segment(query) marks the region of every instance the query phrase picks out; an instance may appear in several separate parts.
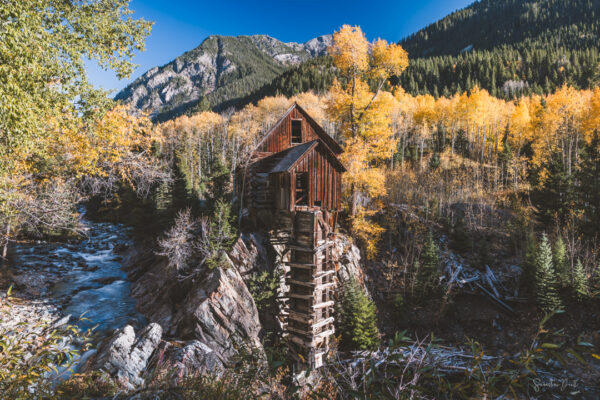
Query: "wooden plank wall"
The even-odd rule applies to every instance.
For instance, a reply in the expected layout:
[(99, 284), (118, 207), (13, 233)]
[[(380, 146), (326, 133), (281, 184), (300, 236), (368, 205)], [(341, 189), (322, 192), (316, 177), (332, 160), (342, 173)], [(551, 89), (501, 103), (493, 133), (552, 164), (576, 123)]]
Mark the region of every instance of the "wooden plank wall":
[(279, 152), (291, 147), (291, 124), (293, 119), (302, 119), (302, 125), (303, 143), (318, 139), (318, 136), (313, 126), (309, 123), (307, 119), (303, 117), (302, 113), (295, 108), (288, 114), (282, 122), (256, 149), (254, 153), (260, 158), (265, 156), (265, 153), (269, 154)]
[(341, 174), (331, 163), (327, 154), (320, 146), (317, 146), (292, 169), (291, 173), (294, 174), (298, 172), (309, 172), (309, 207), (315, 206), (315, 201), (321, 201), (321, 209), (334, 211), (340, 209), (341, 201)]

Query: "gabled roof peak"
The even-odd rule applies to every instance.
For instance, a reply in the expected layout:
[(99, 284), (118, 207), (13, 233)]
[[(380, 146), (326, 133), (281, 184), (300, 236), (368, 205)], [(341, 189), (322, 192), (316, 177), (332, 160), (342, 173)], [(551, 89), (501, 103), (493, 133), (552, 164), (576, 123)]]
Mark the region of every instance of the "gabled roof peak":
[(266, 140), (281, 124), (285, 119), (291, 112), (292, 110), (297, 109), (306, 119), (313, 127), (316, 133), (324, 144), (336, 155), (342, 154), (343, 150), (339, 144), (329, 135), (325, 131), (298, 103), (295, 101), (276, 123), (270, 128), (262, 139), (257, 146), (257, 148), (261, 146)]

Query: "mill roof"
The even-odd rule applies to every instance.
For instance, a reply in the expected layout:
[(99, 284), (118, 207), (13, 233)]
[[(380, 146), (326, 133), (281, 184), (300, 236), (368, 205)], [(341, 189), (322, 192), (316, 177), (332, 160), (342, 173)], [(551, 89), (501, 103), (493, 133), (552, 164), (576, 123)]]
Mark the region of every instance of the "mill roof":
[(292, 168), (315, 148), (320, 145), (327, 155), (332, 164), (338, 169), (343, 172), (347, 170), (338, 159), (331, 149), (319, 140), (315, 140), (294, 146), (269, 156), (256, 163), (257, 172), (270, 173), (286, 172)]

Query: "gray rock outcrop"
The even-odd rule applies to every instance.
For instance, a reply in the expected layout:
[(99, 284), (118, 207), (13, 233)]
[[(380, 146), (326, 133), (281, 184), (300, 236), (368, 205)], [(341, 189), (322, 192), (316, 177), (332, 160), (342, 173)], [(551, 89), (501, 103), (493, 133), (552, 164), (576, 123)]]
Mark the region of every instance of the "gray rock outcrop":
[[(259, 353), (263, 352), (261, 338), (265, 331), (280, 333), (286, 324), (283, 315), (285, 301), (280, 302), (277, 309), (262, 310), (260, 316), (248, 286), (249, 281), (256, 275), (266, 271), (279, 274), (281, 281), (278, 297), (284, 299), (288, 289), (285, 283), (286, 264), (282, 261), (286, 258), (285, 246), (256, 233), (244, 233), (225, 257), (227, 264), (226, 268), (205, 269), (190, 278), (180, 280), (169, 274), (165, 260), (159, 259), (153, 254), (130, 254), (126, 263), (132, 283), (131, 294), (136, 299), (139, 311), (161, 328), (164, 333), (163, 340), (150, 361), (151, 366), (167, 363), (178, 375), (191, 373), (204, 372), (218, 373), (231, 365), (232, 359), (238, 354), (239, 346), (249, 347)], [(134, 381), (148, 361), (147, 357), (137, 357), (145, 360), (129, 367), (135, 342), (139, 342), (131, 327), (126, 327), (105, 346), (109, 349), (101, 351), (96, 365), (113, 374)], [(337, 274), (338, 280), (342, 285), (352, 277), (364, 286), (365, 276), (360, 263), (360, 252), (347, 236), (339, 234), (338, 238), (339, 266)]]
[(337, 244), (339, 264), (339, 268), (337, 274), (338, 281), (342, 286), (351, 279), (354, 279), (366, 289), (365, 274), (361, 265), (361, 258), (360, 251), (356, 245), (351, 240), (348, 236), (341, 234), (337, 234)]
[(262, 352), (260, 337), (261, 326), (256, 305), (238, 269), (238, 264), (242, 270), (244, 266), (238, 260), (234, 261), (227, 256), (228, 268), (205, 269), (192, 278), (181, 280), (168, 274), (166, 263), (152, 255), (143, 258), (138, 255), (129, 260), (129, 272), (132, 282), (131, 294), (137, 301), (138, 310), (149, 319), (161, 325), (165, 335), (169, 340), (198, 341), (214, 352), (220, 363), (227, 366), (232, 356), (237, 355), (236, 346), (246, 346)]
[(170, 342), (163, 342), (154, 354), (150, 363), (153, 367), (158, 366), (166, 366), (169, 371), (176, 377), (182, 377), (197, 374), (203, 374), (208, 373), (212, 375), (219, 375), (225, 368), (215, 351), (205, 344), (197, 340), (185, 342), (176, 341)]
[(162, 328), (157, 323), (152, 323), (142, 329), (137, 336), (133, 328), (130, 324), (118, 330), (101, 345), (95, 355), (90, 360), (90, 365), (89, 369), (104, 371), (117, 378), (121, 383), (133, 386), (143, 383), (142, 374), (146, 367), (151, 356), (161, 342), (162, 332)]

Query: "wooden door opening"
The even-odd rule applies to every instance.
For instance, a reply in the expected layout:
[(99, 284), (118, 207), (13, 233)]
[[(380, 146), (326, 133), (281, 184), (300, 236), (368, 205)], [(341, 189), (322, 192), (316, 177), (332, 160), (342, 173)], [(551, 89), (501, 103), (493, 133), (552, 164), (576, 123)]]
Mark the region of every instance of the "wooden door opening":
[(295, 196), (295, 201), (296, 205), (308, 206), (308, 172), (296, 172)]

